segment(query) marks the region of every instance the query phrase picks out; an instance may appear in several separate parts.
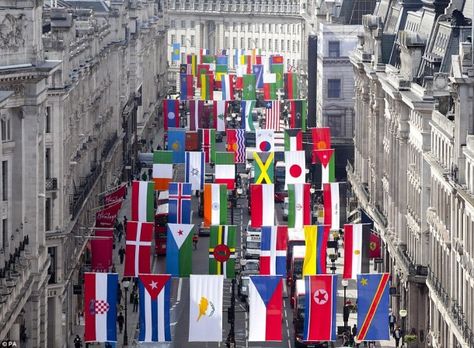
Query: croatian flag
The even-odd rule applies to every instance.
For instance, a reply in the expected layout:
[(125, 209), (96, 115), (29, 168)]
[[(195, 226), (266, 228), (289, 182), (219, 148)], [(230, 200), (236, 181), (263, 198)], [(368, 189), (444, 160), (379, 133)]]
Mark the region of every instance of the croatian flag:
[(84, 287), (85, 291), (84, 298), (85, 327), (84, 342), (117, 342), (116, 323), (117, 313), (116, 311), (117, 297), (118, 274), (106, 273), (94, 273), (86, 272), (84, 275)]
[(261, 230), (261, 241), (260, 264), (260, 275), (279, 275), (286, 276), (286, 263), (287, 249), (288, 231), (287, 226), (262, 226)]
[(249, 341), (282, 341), (282, 307), (283, 303), (282, 296), (282, 276), (263, 276), (250, 276), (249, 289)]
[(139, 297), (140, 301), (139, 308), (139, 321), (140, 325), (139, 338), (139, 342), (167, 342), (171, 341), (170, 323), (170, 299), (171, 275), (167, 274), (139, 274)]
[(126, 236), (126, 248), (124, 274), (125, 277), (137, 277), (139, 273), (150, 273), (151, 242), (153, 235), (154, 227), (154, 223), (144, 222), (128, 221), (126, 228), (127, 233)]
[(187, 224), (191, 223), (191, 183), (179, 183), (175, 182), (173, 183), (169, 183), (169, 214), (168, 218), (170, 223)]

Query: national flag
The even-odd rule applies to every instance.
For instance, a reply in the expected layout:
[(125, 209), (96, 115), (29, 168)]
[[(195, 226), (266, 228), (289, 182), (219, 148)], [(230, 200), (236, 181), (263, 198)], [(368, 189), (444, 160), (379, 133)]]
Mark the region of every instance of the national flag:
[(172, 223), (183, 224), (190, 224), (191, 222), (192, 208), (191, 203), (192, 187), (191, 183), (187, 183), (171, 182), (168, 187), (169, 193), (169, 209), (168, 222)]
[(223, 64), (216, 64), (215, 77), (216, 86), (219, 88), (221, 87), (221, 83), (222, 79), (223, 76), (228, 73), (228, 66)]
[(305, 183), (305, 172), (306, 168), (305, 163), (305, 151), (285, 151), (285, 165), (286, 163), (285, 172), (285, 185), (295, 183)]
[(235, 278), (235, 263), (236, 229), (236, 225), (215, 225), (210, 227), (209, 252), (209, 274), (221, 274), (228, 278)]
[(335, 180), (335, 176), (334, 153), (334, 149), (325, 149), (321, 150), (313, 150), (314, 156), (318, 159), (321, 164), (322, 172), (322, 184), (336, 181)]
[(185, 162), (185, 149), (186, 133), (185, 129), (181, 128), (168, 128), (168, 137), (167, 142), (168, 146), (167, 150), (172, 151), (173, 155), (173, 163), (176, 164)]
[(204, 152), (204, 157), (205, 163), (209, 163), (214, 162), (215, 154), (215, 129), (200, 129), (199, 131), (201, 147), (201, 151)]
[(270, 65), (277, 64), (283, 64), (284, 62), (284, 57), (282, 55), (278, 55), (278, 54), (276, 55), (271, 55), (269, 59), (270, 61)]
[(185, 152), (185, 181), (191, 183), (192, 190), (201, 190), (203, 189), (205, 168), (204, 153), (195, 151), (193, 152)]
[(324, 224), (330, 225), (332, 230), (339, 230), (341, 225), (341, 221), (345, 221), (345, 218), (343, 208), (345, 206), (344, 201), (345, 184), (341, 183), (324, 183), (323, 186), (324, 217)]
[(244, 101), (241, 101), (242, 117), (242, 122), (241, 120), (242, 128), (248, 131), (255, 131), (255, 127), (254, 124), (252, 111), (255, 106), (256, 102), (255, 100), (249, 101)]
[(207, 74), (202, 74), (200, 75), (201, 83), (201, 100), (212, 100), (214, 99), (213, 95), (214, 87), (214, 76), (211, 72)]
[(256, 100), (256, 76), (253, 74), (246, 74), (244, 75), (243, 76), (243, 85), (242, 100)]
[(216, 129), (218, 132), (222, 132), (226, 130), (225, 124), (225, 120), (227, 107), (227, 102), (224, 100), (215, 100), (213, 103), (213, 113), (214, 119), (213, 124)]
[(235, 89), (240, 90), (244, 89), (243, 88), (243, 75), (247, 73), (246, 68), (246, 66), (242, 66), (238, 65), (236, 69), (236, 78)]
[(271, 64), (270, 67), (270, 72), (275, 74), (276, 76), (276, 86), (278, 89), (282, 89), (284, 86), (283, 73), (284, 75), (284, 68), (283, 64)]
[(278, 100), (274, 100), (272, 101), (266, 101), (266, 112), (265, 129), (272, 129), (276, 131), (280, 131), (280, 101)]
[(164, 129), (164, 130), (168, 130), (168, 128), (175, 127), (177, 128), (180, 127), (179, 104), (179, 100), (171, 99), (164, 99), (163, 102)]
[(363, 273), (369, 273), (369, 256), (368, 258), (369, 246), (368, 241), (370, 237), (370, 224), (344, 224), (344, 258), (343, 279), (349, 279), (347, 278), (357, 279), (357, 275)]
[(222, 77), (221, 81), (222, 85), (221, 87), (222, 91), (222, 100), (231, 101), (235, 99), (234, 94), (234, 84), (233, 80), (235, 75), (233, 74), (224, 74)]
[(216, 56), (214, 55), (209, 54), (209, 50), (208, 49), (205, 55), (204, 52), (202, 56), (201, 57), (201, 63), (206, 64), (215, 64), (216, 62)]
[(184, 73), (180, 74), (180, 100), (184, 100), (193, 99), (194, 97), (193, 76), (194, 75), (192, 75)]
[(91, 268), (93, 272), (108, 272), (112, 266), (113, 237), (113, 230), (95, 230), (95, 237), (92, 238), (90, 242), (91, 250)]
[(170, 317), (171, 275), (167, 274), (139, 274), (139, 342), (171, 342)]
[(312, 128), (311, 130), (312, 134), (313, 146), (313, 150), (317, 150), (330, 149), (331, 147), (331, 141), (330, 128), (328, 127), (321, 127), (317, 128)]
[(324, 274), (318, 275), (304, 276), (305, 284), (304, 326), (303, 335), (303, 341), (333, 341), (337, 340), (336, 323), (337, 287), (337, 275)]
[(204, 105), (204, 101), (200, 100), (190, 100), (188, 106), (189, 104), (190, 119), (189, 126), (189, 130), (193, 131), (197, 131), (201, 126), (201, 114), (203, 113)]
[(139, 273), (150, 273), (151, 243), (154, 230), (154, 223), (133, 221), (128, 221), (126, 228), (126, 241), (124, 275), (126, 277), (137, 277)]
[(227, 224), (227, 186), (223, 184), (204, 184), (204, 226), (207, 227), (213, 225), (223, 225)]
[(121, 209), (123, 198), (114, 203), (107, 205), (101, 209), (96, 212), (96, 220), (95, 227), (112, 228), (119, 211)]
[(199, 52), (199, 60), (201, 64), (203, 61), (203, 56), (206, 56), (210, 54), (210, 50), (209, 49), (201, 48)]
[(276, 74), (268, 73), (264, 73), (263, 77), (264, 87), (263, 85), (264, 93), (264, 100), (276, 100), (277, 98), (277, 93), (276, 95), (277, 90), (276, 83)]
[(308, 225), (304, 226), (305, 242), (305, 256), (303, 266), (303, 275), (307, 275), (322, 274), (326, 273), (327, 240), (328, 241), (330, 231), (329, 226), (323, 225)]
[(264, 226), (270, 226), (274, 225), (275, 214), (274, 207), (274, 184), (250, 184), (251, 194), (251, 226), (257, 228)]
[(255, 75), (256, 79), (256, 88), (259, 89), (263, 88), (264, 83), (263, 80), (263, 75), (264, 69), (263, 65), (253, 65), (253, 74)]
[(253, 156), (254, 162), (253, 164), (254, 168), (254, 184), (274, 184), (274, 152), (253, 152)]
[(116, 324), (117, 314), (117, 300), (118, 274), (114, 273), (102, 273), (84, 272), (84, 317), (85, 321), (84, 342), (117, 342)]
[(230, 152), (216, 152), (215, 165), (215, 183), (220, 184), (225, 184), (228, 190), (233, 190), (235, 186), (235, 172), (234, 153)]
[(274, 152), (274, 130), (272, 129), (257, 129), (255, 134), (256, 138), (256, 147), (257, 151), (264, 152)]
[(235, 163), (245, 163), (246, 158), (245, 135), (245, 129), (227, 129), (226, 131), (227, 145), (226, 150), (234, 153), (234, 159)]
[(357, 276), (357, 291), (358, 295), (357, 304), (357, 323), (358, 331), (355, 342), (368, 341), (390, 340), (389, 323), (389, 289), (390, 273), (381, 273), (379, 274), (361, 274)]
[(192, 272), (192, 240), (194, 224), (176, 224), (168, 223), (166, 251), (166, 272), (171, 274), (172, 276), (183, 277), (188, 277)]
[(260, 275), (281, 275), (286, 277), (286, 261), (287, 253), (288, 231), (287, 226), (261, 226), (261, 240), (260, 263)]
[(114, 203), (118, 201), (121, 201), (126, 194), (127, 192), (127, 184), (124, 183), (106, 193), (103, 199), (104, 205), (108, 205)]
[(200, 88), (202, 87), (201, 82), (201, 76), (203, 75), (210, 74), (212, 73), (209, 65), (207, 64), (198, 64), (197, 69), (197, 87)]
[(311, 191), (310, 193), (311, 184), (307, 183), (300, 184), (288, 184), (288, 227), (293, 228), (302, 228), (306, 225), (311, 225)]
[(180, 43), (173, 43), (172, 60), (173, 62), (178, 61), (180, 61), (181, 46)]
[(221, 54), (216, 55), (216, 64), (219, 65), (223, 65), (228, 66), (228, 57), (225, 51), (227, 50), (223, 50), (222, 49)]
[(369, 258), (373, 259), (374, 258), (381, 258), (381, 241), (380, 236), (373, 231), (372, 230), (370, 234), (369, 245), (369, 250), (368, 254)]
[(283, 295), (282, 291), (283, 285), (282, 276), (257, 275), (255, 276), (250, 276), (249, 287), (249, 295), (248, 299), (249, 303), (249, 342), (262, 341), (282, 341), (282, 319)]
[(289, 124), (290, 128), (299, 128), (303, 130), (301, 131), (306, 131), (307, 108), (307, 100), (289, 100), (290, 106), (290, 117)]
[(173, 179), (173, 151), (159, 150), (155, 150), (153, 157), (153, 179), (155, 183), (155, 190), (167, 190), (169, 182)]
[(305, 149), (303, 149), (303, 145), (302, 138), (303, 138), (301, 129), (285, 129), (284, 134), (284, 147), (285, 151), (301, 151)]
[(143, 181), (132, 181), (131, 208), (131, 221), (154, 222), (155, 216), (154, 206), (155, 192), (155, 186), (153, 182)]
[(222, 342), (223, 295), (223, 285), (224, 277), (221, 275), (200, 275), (192, 274), (190, 278), (189, 321), (189, 333), (188, 342)]
[(285, 99), (290, 100), (298, 99), (299, 94), (298, 91), (298, 74), (291, 72), (287, 72), (289, 73), (284, 73), (284, 83)]
[(197, 74), (197, 56), (194, 54), (188, 54), (187, 57), (187, 62), (188, 66), (191, 66), (191, 73), (193, 76), (194, 78)]

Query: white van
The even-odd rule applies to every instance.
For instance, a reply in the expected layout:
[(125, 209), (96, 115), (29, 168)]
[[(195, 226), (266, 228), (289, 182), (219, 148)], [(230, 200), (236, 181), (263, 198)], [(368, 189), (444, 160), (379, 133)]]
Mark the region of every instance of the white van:
[(243, 253), (244, 253), (243, 257), (247, 259), (259, 259), (260, 255), (261, 239), (261, 228), (255, 228), (251, 227), (251, 221), (249, 221), (244, 237), (244, 244)]

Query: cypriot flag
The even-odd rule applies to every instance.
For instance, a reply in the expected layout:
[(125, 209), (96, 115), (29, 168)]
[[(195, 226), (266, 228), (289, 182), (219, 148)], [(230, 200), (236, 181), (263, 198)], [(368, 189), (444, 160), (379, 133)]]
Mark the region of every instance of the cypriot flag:
[(222, 342), (222, 322), (223, 300), (223, 285), (224, 275), (190, 275), (190, 289), (189, 332), (189, 342)]

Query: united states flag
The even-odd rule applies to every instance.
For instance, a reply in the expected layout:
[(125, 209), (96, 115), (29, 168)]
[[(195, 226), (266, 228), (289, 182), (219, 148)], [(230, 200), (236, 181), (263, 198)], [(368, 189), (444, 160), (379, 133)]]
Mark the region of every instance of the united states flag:
[(272, 129), (276, 131), (280, 131), (280, 101), (276, 100), (272, 100), (274, 101), (267, 101), (266, 104), (266, 120), (265, 129)]

